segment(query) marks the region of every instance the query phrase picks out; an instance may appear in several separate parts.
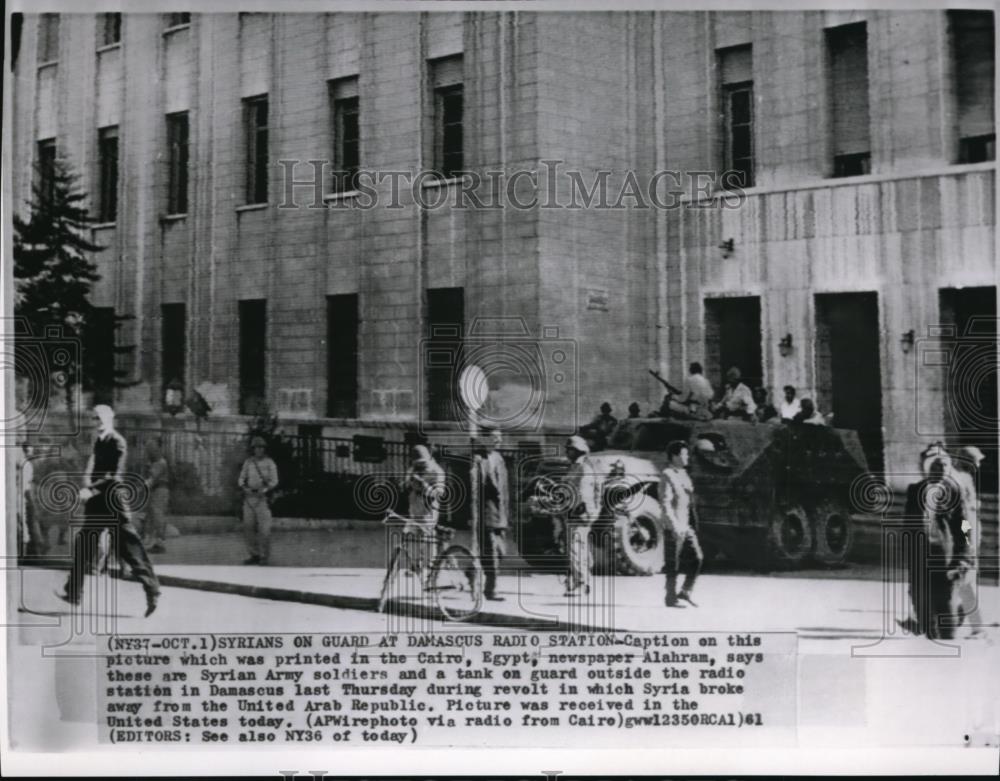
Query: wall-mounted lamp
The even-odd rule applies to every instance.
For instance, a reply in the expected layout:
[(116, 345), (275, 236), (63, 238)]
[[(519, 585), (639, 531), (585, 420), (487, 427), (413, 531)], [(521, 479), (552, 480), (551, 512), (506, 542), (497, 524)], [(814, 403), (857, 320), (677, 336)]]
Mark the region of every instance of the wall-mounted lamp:
[(915, 331), (910, 329), (901, 336), (900, 341), (901, 349), (904, 354), (909, 354), (913, 347), (915, 340)]
[(792, 352), (793, 346), (793, 337), (789, 332), (780, 340), (778, 344), (780, 354), (782, 357), (786, 357)]
[(723, 257), (729, 257), (734, 251), (734, 240), (732, 237), (721, 242), (718, 246), (722, 251)]

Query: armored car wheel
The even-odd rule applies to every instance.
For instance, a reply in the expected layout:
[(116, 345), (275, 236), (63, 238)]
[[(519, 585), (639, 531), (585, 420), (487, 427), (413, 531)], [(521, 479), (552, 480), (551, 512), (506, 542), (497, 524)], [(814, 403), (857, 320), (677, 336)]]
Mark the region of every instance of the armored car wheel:
[(805, 511), (800, 505), (777, 506), (773, 511), (766, 534), (766, 549), (768, 565), (782, 569), (793, 569), (799, 567), (811, 553), (813, 545), (812, 527)]
[(814, 547), (813, 556), (816, 562), (826, 566), (834, 566), (843, 564), (847, 557), (853, 540), (853, 524), (847, 506), (832, 499), (819, 504), (812, 512)]
[(660, 507), (654, 498), (646, 496), (637, 506), (615, 516), (613, 534), (616, 574), (621, 575), (648, 575), (660, 572), (664, 563), (664, 534), (660, 518)]

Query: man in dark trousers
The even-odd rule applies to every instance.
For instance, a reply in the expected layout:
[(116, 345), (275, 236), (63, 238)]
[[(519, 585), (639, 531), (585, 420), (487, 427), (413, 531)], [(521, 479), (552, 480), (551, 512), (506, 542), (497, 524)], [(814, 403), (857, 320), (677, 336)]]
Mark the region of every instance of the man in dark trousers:
[(478, 450), (473, 462), (471, 485), (473, 523), (477, 524), (480, 542), (481, 560), (484, 576), (484, 597), (493, 601), (503, 601), (504, 597), (496, 594), (497, 577), (501, 559), (505, 552), (505, 538), (509, 524), (509, 494), (507, 469), (499, 448), (502, 443), (502, 435), (497, 429), (480, 438)]
[(908, 486), (904, 516), (914, 523), (909, 569), (910, 593), (917, 631), (933, 639), (952, 639), (959, 623), (959, 602), (957, 590), (972, 565), (969, 546), (963, 523), (968, 516), (966, 501), (961, 488), (954, 478), (951, 460), (941, 444), (934, 444), (921, 454), (924, 479)]
[(71, 572), (60, 598), (71, 604), (79, 604), (82, 598), (85, 572), (91, 553), (97, 550), (101, 533), (106, 529), (110, 531), (112, 542), (117, 542), (119, 556), (131, 569), (136, 578), (142, 583), (146, 597), (146, 617), (156, 609), (159, 593), (159, 585), (139, 534), (131, 522), (123, 485), (126, 456), (126, 440), (114, 429), (114, 411), (106, 405), (96, 405), (94, 411), (93, 420), (97, 434), (84, 476), (84, 485), (79, 495), (84, 504), (84, 522), (73, 542), (73, 559)]
[[(695, 607), (691, 594), (702, 564), (703, 556), (691, 519), (694, 509), (694, 489), (692, 481), (686, 470), (689, 458), (689, 450), (686, 442), (678, 440), (669, 443), (666, 450), (669, 462), (662, 474), (659, 493), (666, 523), (665, 550), (666, 593), (665, 600), (666, 607), (682, 607), (681, 600)], [(682, 571), (685, 576), (680, 593), (676, 589), (677, 574)]]

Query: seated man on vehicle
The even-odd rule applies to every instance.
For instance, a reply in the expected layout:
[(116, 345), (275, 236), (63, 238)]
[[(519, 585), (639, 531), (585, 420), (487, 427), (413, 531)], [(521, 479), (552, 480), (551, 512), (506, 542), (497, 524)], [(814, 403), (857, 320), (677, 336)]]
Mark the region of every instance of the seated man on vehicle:
[(600, 408), (600, 413), (592, 419), (590, 423), (581, 428), (581, 432), (591, 443), (595, 449), (604, 449), (609, 438), (618, 424), (617, 418), (611, 414), (612, 408), (609, 402), (605, 401)]
[(800, 404), (800, 412), (794, 416), (793, 421), (795, 423), (824, 426), (822, 425), (826, 425), (826, 421), (822, 414), (816, 409), (813, 401), (809, 398), (803, 398)]
[(732, 418), (746, 420), (752, 420), (757, 408), (750, 388), (742, 382), (742, 376), (739, 368), (733, 366), (727, 371), (726, 376), (727, 383), (725, 393), (721, 401), (715, 408), (715, 416), (719, 418)]

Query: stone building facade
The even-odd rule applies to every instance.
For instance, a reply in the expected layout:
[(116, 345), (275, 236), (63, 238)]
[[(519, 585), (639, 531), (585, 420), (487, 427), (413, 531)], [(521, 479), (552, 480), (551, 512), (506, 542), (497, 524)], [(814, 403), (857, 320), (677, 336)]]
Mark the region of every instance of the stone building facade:
[[(632, 400), (655, 407), (662, 391), (646, 370), (656, 368), (679, 384), (690, 361), (701, 361), (716, 387), (730, 364), (777, 396), (791, 383), (843, 425), (862, 429), (872, 462), (897, 472), (911, 469), (923, 442), (962, 435), (969, 413), (954, 414), (955, 372), (925, 359), (926, 343), (983, 315), (992, 321), (993, 377), (973, 382), (995, 446), (995, 192), (992, 14), (923, 10), (842, 12), (375, 13), (26, 15), (15, 70), (12, 133), (14, 200), (21, 205), (31, 188), (34, 162), (55, 151), (78, 171), (100, 212), (114, 189), (115, 207), (94, 235), (101, 245), (96, 303), (130, 316), (118, 338), (137, 347), (118, 359), (132, 386), (117, 391), (119, 407), (155, 413), (170, 381), (209, 397), (216, 416), (239, 415), (261, 398), (286, 419), (330, 427), (420, 423), (447, 415), (453, 369), (486, 344), (514, 407), (526, 405), (522, 436), (571, 430), (609, 399), (619, 415)], [(366, 196), (329, 172), (348, 166), (383, 174), (367, 193), (379, 203), (362, 209)], [(457, 164), (481, 177), (465, 194), (504, 208), (473, 208), (448, 170)], [(602, 180), (607, 195), (602, 207), (576, 208)], [(443, 168), (393, 192), (392, 171), (406, 177)], [(740, 190), (722, 187), (726, 169), (747, 177)], [(312, 161), (327, 161), (318, 186)]]

